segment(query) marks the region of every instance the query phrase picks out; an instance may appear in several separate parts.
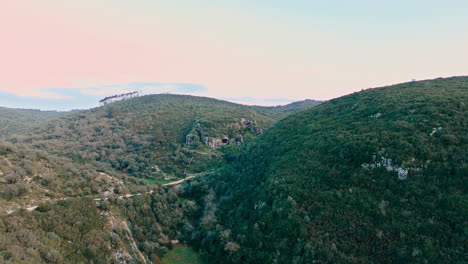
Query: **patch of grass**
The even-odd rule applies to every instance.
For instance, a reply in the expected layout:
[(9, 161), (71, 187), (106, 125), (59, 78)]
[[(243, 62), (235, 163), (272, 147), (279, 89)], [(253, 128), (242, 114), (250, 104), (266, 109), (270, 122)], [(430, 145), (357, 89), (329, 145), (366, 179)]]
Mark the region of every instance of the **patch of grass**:
[(153, 180), (158, 184), (164, 184), (172, 182), (177, 180), (178, 179), (169, 180), (165, 180), (159, 179), (157, 180)]
[(148, 178), (144, 178), (144, 179), (148, 184), (153, 185), (160, 184), (164, 184), (172, 182), (177, 180), (178, 179), (168, 180), (156, 179)]
[(144, 179), (148, 184), (153, 185), (157, 184), (157, 180), (149, 178), (144, 178)]
[(195, 250), (188, 246), (187, 245), (179, 244), (180, 245), (175, 245), (173, 249), (167, 253), (167, 255), (162, 259), (162, 263), (165, 264), (205, 264), (205, 263), (200, 257)]

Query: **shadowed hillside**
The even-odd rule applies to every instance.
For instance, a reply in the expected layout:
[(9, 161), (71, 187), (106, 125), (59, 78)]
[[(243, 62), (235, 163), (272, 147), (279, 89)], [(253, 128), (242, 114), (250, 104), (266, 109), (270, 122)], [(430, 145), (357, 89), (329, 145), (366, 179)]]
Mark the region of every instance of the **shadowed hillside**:
[[(324, 103), (314, 108), (285, 118), (249, 145), (246, 151), (237, 156), (224, 171), (204, 184), (213, 188), (203, 200), (207, 214), (201, 219), (198, 236), (194, 241), (215, 263), (466, 263), (467, 242), (468, 122), (468, 77), (460, 77), (408, 83), (359, 92)], [(186, 188), (199, 196), (199, 184)]]

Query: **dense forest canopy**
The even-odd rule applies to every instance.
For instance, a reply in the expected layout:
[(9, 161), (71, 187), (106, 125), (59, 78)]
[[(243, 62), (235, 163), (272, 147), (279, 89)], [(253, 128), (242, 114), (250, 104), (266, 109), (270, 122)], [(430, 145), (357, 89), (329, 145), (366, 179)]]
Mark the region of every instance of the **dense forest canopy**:
[(330, 101), (309, 110), (287, 117), (254, 141), (215, 177), (204, 180), (214, 191), (205, 195), (214, 197), (210, 203), (214, 208), (211, 220), (203, 222), (195, 241), (213, 263), (462, 263), (466, 261), (467, 230), (468, 134), (468, 78), (463, 77), (407, 83), (394, 86), (367, 90)]

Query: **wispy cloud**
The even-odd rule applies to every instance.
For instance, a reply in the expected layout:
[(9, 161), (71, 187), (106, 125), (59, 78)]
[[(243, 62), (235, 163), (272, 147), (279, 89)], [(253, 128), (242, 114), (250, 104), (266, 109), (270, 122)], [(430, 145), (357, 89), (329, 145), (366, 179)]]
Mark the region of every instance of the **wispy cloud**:
[[(0, 92), (0, 106), (13, 107), (29, 108), (47, 110), (58, 110), (87, 109), (95, 107), (99, 105), (99, 100), (107, 96), (134, 91), (138, 91), (145, 95), (152, 94), (166, 93), (196, 95), (201, 96), (210, 96), (210, 92), (203, 84), (183, 83), (169, 83), (147, 82), (132, 82), (120, 84), (103, 84), (81, 88), (44, 88), (39, 90), (42, 96), (24, 96), (8, 92)], [(267, 97), (265, 98), (255, 97), (215, 97), (219, 99), (241, 104), (252, 105), (260, 105), (271, 106), (288, 104), (299, 99)]]
[(131, 91), (139, 91), (145, 94), (162, 93), (187, 93), (189, 94), (205, 92), (209, 90), (204, 86), (200, 84), (184, 83), (167, 83), (145, 82), (130, 82), (132, 83), (109, 85), (103, 85), (85, 88), (79, 89), (83, 94), (104, 96), (108, 95), (121, 93)]
[(58, 110), (62, 111), (76, 109), (81, 109), (93, 107), (94, 105), (89, 103), (91, 98), (80, 98), (80, 100), (76, 100), (73, 96), (58, 95), (51, 91), (51, 96), (47, 97), (23, 96), (16, 94), (8, 92), (4, 92), (0, 91), (0, 106), (6, 107), (17, 108), (39, 109), (44, 110)]
[(134, 91), (138, 91), (144, 94), (173, 93), (181, 94), (200, 95), (208, 91), (204, 85), (187, 83), (167, 83), (145, 82), (132, 82), (121, 84), (110, 84), (94, 86), (82, 88), (43, 88), (39, 90), (42, 96), (24, 96), (8, 92), (0, 92), (0, 106), (12, 107), (33, 108), (48, 110), (61, 110), (84, 109), (90, 108), (98, 106), (98, 101), (106, 96)]

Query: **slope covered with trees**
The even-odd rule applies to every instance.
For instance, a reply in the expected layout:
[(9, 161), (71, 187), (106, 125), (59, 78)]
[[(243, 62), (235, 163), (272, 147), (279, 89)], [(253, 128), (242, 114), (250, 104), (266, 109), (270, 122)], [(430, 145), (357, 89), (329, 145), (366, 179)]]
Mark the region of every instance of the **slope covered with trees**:
[(104, 172), (92, 163), (86, 164), (74, 162), (68, 158), (53, 156), (44, 151), (31, 149), (27, 146), (0, 141), (0, 263), (141, 263), (157, 261), (173, 247), (172, 241), (184, 238), (183, 226), (190, 226), (198, 210), (193, 202), (181, 200), (178, 196), (177, 187), (166, 189), (148, 185), (141, 181), (110, 171)]
[(287, 117), (254, 141), (236, 158), (230, 157), (230, 164), (214, 178), (204, 178), (204, 183), (185, 187), (196, 195), (205, 189), (206, 197), (198, 199), (207, 212), (202, 218), (193, 242), (215, 263), (466, 263), (467, 259), (468, 155), (468, 77), (459, 77), (414, 82), (359, 92), (324, 103), (312, 109)]
[(21, 134), (30, 131), (39, 126), (45, 124), (49, 121), (55, 119), (60, 118), (72, 113), (72, 112), (43, 111), (38, 110), (24, 109), (19, 109), (0, 107), (0, 138), (4, 138), (16, 134)]
[(80, 112), (53, 122), (24, 136), (17, 136), (10, 141), (31, 144), (35, 147), (69, 157), (78, 162), (88, 162), (95, 161), (110, 165), (114, 168), (135, 175), (153, 178), (168, 178), (176, 176), (182, 176), (187, 173), (196, 173), (212, 169), (220, 154), (215, 150), (225, 145), (237, 145), (250, 140), (271, 126), (281, 116), (270, 110), (260, 112), (250, 107), (208, 98), (177, 95), (151, 95), (114, 103), (87, 111)]
[[(466, 263), (467, 226), (468, 124), (468, 77), (461, 77), (408, 83), (364, 91), (339, 98), (281, 119), (287, 110), (243, 106), (212, 99), (188, 96), (160, 95), (140, 97), (81, 112), (50, 122), (28, 134), (9, 137), (9, 142), (0, 141), (0, 263), (160, 263), (168, 252), (175, 252), (187, 243), (197, 249), (209, 263)], [(126, 173), (158, 179), (173, 175), (182, 176), (199, 172), (204, 175), (174, 186), (149, 185)]]
[(66, 158), (62, 158), (51, 155), (44, 151), (32, 149), (24, 145), (11, 143), (0, 141), (0, 199), (0, 214), (15, 210), (19, 207), (30, 205), (37, 205), (42, 201), (46, 201), (64, 199), (68, 197), (85, 196), (97, 195), (107, 191), (122, 187), (123, 181), (115, 176), (111, 176), (99, 170), (91, 164), (76, 164)]
[[(125, 175), (117, 170), (139, 175), (155, 176), (205, 171), (219, 167), (222, 154), (227, 151), (238, 151), (238, 145), (251, 140), (285, 115), (276, 111), (233, 104), (213, 99), (185, 96), (160, 95), (142, 97), (116, 103), (87, 111), (73, 113), (64, 118), (48, 122), (53, 119), (38, 118), (37, 123), (40, 127), (26, 126), (9, 138), (10, 142), (0, 141), (0, 263), (133, 263), (158, 262), (173, 246), (175, 241), (190, 240), (202, 211), (191, 199), (180, 199), (181, 191), (177, 186), (165, 188), (149, 186), (143, 181)], [(18, 122), (27, 122), (13, 110), (9, 111), (8, 118), (18, 117)], [(234, 147), (218, 151), (225, 145)]]

